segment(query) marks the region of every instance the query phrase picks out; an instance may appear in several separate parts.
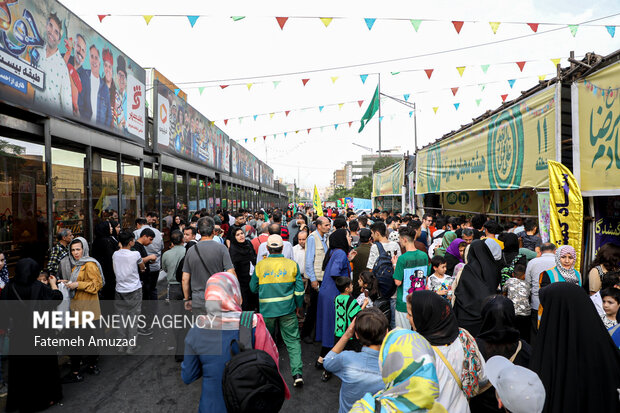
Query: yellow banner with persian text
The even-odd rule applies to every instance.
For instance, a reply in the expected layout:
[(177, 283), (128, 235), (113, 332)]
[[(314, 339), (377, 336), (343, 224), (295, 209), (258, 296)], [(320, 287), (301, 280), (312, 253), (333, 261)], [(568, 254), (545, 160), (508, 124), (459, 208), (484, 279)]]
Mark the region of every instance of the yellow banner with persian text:
[(573, 160), (575, 174), (584, 196), (603, 195), (620, 195), (620, 97), (620, 63), (616, 63), (572, 84), (572, 114), (574, 147), (579, 149), (573, 151)]
[(316, 185), (314, 186), (313, 201), (313, 207), (318, 216), (322, 216), (324, 215), (320, 198)]
[(547, 160), (556, 158), (556, 86), (552, 86), (450, 137), (440, 141), (418, 152), (416, 194), (457, 191), (512, 189), (527, 187), (536, 188), (546, 188), (548, 184)]
[(550, 241), (558, 246), (565, 245), (571, 245), (575, 250), (577, 254), (577, 259), (575, 265), (576, 270), (580, 268), (583, 228), (583, 200), (579, 186), (575, 178), (568, 168), (562, 164), (554, 161), (549, 161), (549, 186), (550, 208)]
[(402, 160), (380, 171), (373, 174), (373, 186), (372, 197), (402, 195), (405, 175), (405, 161)]

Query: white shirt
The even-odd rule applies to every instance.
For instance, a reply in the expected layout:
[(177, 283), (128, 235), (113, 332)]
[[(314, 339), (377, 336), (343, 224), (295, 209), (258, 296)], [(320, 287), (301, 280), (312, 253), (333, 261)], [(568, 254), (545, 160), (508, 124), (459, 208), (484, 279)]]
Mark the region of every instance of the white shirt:
[(605, 314), (602, 304), (602, 298), (600, 292), (601, 291), (598, 291), (590, 297), (594, 305), (599, 316), (604, 316)]
[(71, 84), (67, 66), (58, 49), (53, 54), (47, 57), (47, 50), (42, 48), (38, 68), (45, 73), (45, 83), (43, 91), (36, 90), (35, 95), (35, 102), (66, 114), (71, 114), (73, 109), (72, 105)]
[(116, 277), (116, 291), (120, 293), (130, 293), (136, 291), (142, 287), (140, 280), (138, 269), (138, 265), (143, 262), (139, 252), (125, 249), (122, 249), (115, 251), (112, 258), (113, 262), (113, 267)]
[(294, 261), (298, 264), (300, 271), (301, 275), (304, 275), (305, 265), (305, 259), (306, 249), (302, 248), (300, 244), (296, 244), (293, 248)]
[[(395, 241), (390, 241), (386, 243), (381, 243), (386, 252), (391, 258), (395, 256), (401, 256), (401, 248)], [(369, 254), (369, 258), (367, 264), (367, 269), (373, 269), (375, 262), (379, 256), (378, 248), (375, 243), (371, 247)]]
[[(283, 251), (282, 253), (284, 257), (295, 261), (292, 244), (287, 241), (283, 241)], [(267, 248), (266, 241), (260, 244), (257, 255), (257, 264), (264, 258), (269, 255)]]
[(91, 89), (90, 92), (90, 99), (92, 111), (91, 120), (92, 122), (96, 122), (97, 112), (97, 108), (98, 88), (99, 90), (101, 80), (100, 77), (95, 77), (91, 69), (90, 80)]

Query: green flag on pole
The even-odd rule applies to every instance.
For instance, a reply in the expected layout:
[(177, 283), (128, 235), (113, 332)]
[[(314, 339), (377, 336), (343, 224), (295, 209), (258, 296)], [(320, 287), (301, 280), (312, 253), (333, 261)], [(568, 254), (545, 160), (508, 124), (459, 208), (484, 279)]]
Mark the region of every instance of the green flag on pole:
[(370, 103), (360, 122), (360, 128), (358, 133), (362, 132), (365, 126), (375, 114), (378, 111), (380, 103), (379, 92), (379, 87), (377, 86), (376, 90)]

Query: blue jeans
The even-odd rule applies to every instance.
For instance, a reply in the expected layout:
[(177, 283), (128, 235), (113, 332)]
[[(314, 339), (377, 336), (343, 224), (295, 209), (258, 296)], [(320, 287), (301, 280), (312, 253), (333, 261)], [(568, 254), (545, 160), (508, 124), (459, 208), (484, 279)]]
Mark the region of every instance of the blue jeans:
[(390, 298), (390, 308), (391, 312), (390, 327), (392, 329), (394, 329), (396, 325), (395, 324), (396, 298)]

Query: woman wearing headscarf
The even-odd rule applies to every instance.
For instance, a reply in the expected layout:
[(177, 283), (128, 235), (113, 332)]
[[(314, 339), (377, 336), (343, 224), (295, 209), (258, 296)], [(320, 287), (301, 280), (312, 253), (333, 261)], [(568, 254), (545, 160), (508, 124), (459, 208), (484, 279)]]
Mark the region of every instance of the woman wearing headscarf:
[(556, 266), (553, 268), (540, 274), (540, 289), (550, 284), (558, 282), (565, 282), (577, 285), (582, 287), (582, 281), (581, 274), (574, 268), (576, 259), (576, 251), (571, 245), (564, 245), (557, 248), (555, 255), (555, 260)]
[[(6, 404), (6, 412), (16, 411), (29, 412), (43, 410), (59, 402), (62, 398), (62, 389), (57, 355), (37, 355), (37, 347), (24, 348), (24, 343), (31, 343), (35, 334), (51, 337), (40, 329), (36, 331), (32, 328), (32, 312), (28, 305), (35, 301), (38, 309), (52, 309), (62, 301), (62, 295), (56, 286), (56, 279), (53, 275), (49, 277), (49, 288), (37, 280), (39, 273), (39, 265), (32, 258), (25, 258), (18, 261), (15, 268), (15, 275), (1, 292), (0, 300), (12, 300), (11, 307), (12, 311), (5, 311), (1, 314), (2, 324), (7, 325), (9, 318), (13, 320), (11, 334), (13, 338), (9, 342), (8, 371), (8, 394)], [(26, 340), (17, 340), (20, 335), (29, 338)]]
[(445, 256), (447, 249), (450, 245), (452, 241), (454, 241), (457, 237), (455, 232), (451, 231), (446, 231), (448, 232), (445, 232), (442, 238), (442, 243), (441, 247), (436, 248), (433, 255), (444, 256)]
[[(322, 342), (322, 349), (319, 357), (315, 365), (318, 368), (322, 368), (323, 358), (335, 344), (335, 306), (334, 301), (339, 292), (333, 278), (343, 276), (350, 277), (351, 271), (350, 263), (348, 257), (350, 250), (350, 235), (346, 229), (338, 229), (331, 234), (329, 238), (329, 249), (325, 256), (322, 266), (324, 273), (323, 281), (320, 288), (318, 297), (317, 312), (316, 331), (315, 340)], [(332, 375), (325, 371), (322, 377), (322, 381), (327, 381)]]
[(460, 263), (464, 263), (463, 255), (465, 249), (467, 245), (465, 241), (460, 238), (456, 238), (451, 241), (449, 245), (446, 249), (446, 252), (444, 256), (447, 262), (447, 267), (446, 274), (451, 276), (454, 275), (454, 270), (456, 266)]
[(249, 285), (251, 277), (250, 269), (252, 265), (256, 265), (256, 254), (250, 241), (246, 239), (243, 229), (238, 227), (235, 230), (234, 236), (231, 240), (229, 254), (239, 281), (243, 300), (242, 305), (243, 311), (255, 311), (258, 307), (258, 296), (251, 292)]
[(436, 398), (439, 396), (439, 386), (436, 371), (436, 357), (429, 343), (419, 334), (413, 331), (398, 328), (389, 332), (386, 336), (379, 352), (379, 363), (382, 375), (386, 388), (374, 395), (368, 393), (353, 405), (349, 413), (372, 413), (422, 412), (445, 413), (446, 410)]
[[(206, 315), (200, 317), (188, 333), (185, 339), (185, 353), (182, 365), (181, 376), (184, 383), (189, 384), (202, 377), (202, 390), (198, 412), (227, 412), (225, 404), (222, 386), (222, 378), (226, 364), (231, 358), (231, 352), (237, 353), (239, 349), (238, 345), (240, 324), (242, 315), (242, 298), (240, 286), (236, 276), (230, 273), (223, 272), (214, 274), (208, 279), (205, 290), (205, 299)], [(277, 348), (266, 327), (262, 315), (255, 312), (252, 318), (252, 340), (255, 349), (263, 350), (270, 354), (277, 366), (279, 357)], [(284, 395), (287, 399), (291, 396), (283, 379)], [(274, 411), (278, 411), (280, 406), (272, 406)], [(273, 400), (278, 398), (274, 395)]]
[(530, 368), (537, 373), (544, 385), (546, 394), (544, 413), (613, 412), (620, 412), (620, 403), (617, 390), (620, 386), (620, 353), (610, 337), (586, 292), (574, 284), (566, 282), (558, 282), (540, 290), (540, 303), (542, 307), (542, 315), (539, 329), (530, 364)]
[(466, 255), (467, 259), (467, 263), (463, 268), (456, 287), (454, 287), (454, 313), (458, 321), (459, 325), (468, 331), (474, 336), (478, 334), (482, 320), (481, 313), (482, 303), (485, 298), (496, 293), (499, 285), (499, 270), (497, 263), (485, 242), (481, 240), (473, 240), (469, 247)]
[[(515, 326), (515, 311), (513, 302), (506, 297), (498, 295), (489, 298), (482, 309), (482, 324), (476, 340), (479, 349), (485, 361), (492, 357), (497, 355), (505, 357), (517, 365), (528, 368), (532, 350), (530, 345), (519, 337), (519, 331)], [(502, 413), (504, 409), (499, 409), (495, 394), (494, 388), (490, 386), (482, 390), (481, 394), (469, 400), (472, 413)]]
[(526, 266), (527, 264), (527, 258), (519, 252), (519, 239), (517, 235), (513, 233), (503, 232), (497, 238), (504, 243), (504, 248), (502, 252), (503, 258), (502, 267), (500, 271), (500, 283), (502, 287), (509, 278), (513, 275), (515, 266), (519, 264)]
[(603, 276), (607, 273), (619, 270), (620, 260), (620, 246), (610, 243), (606, 243), (598, 250), (587, 274), (587, 278), (583, 284), (588, 286), (588, 289), (591, 296), (601, 290)]
[(437, 401), (450, 412), (471, 412), (467, 401), (477, 394), (488, 383), (484, 370), (484, 361), (475, 340), (467, 330), (458, 327), (458, 323), (449, 303), (439, 295), (429, 290), (412, 292), (407, 298), (408, 317), (413, 329), (423, 336), (432, 345), (436, 355), (436, 367), (440, 391)]
[(101, 221), (95, 227), (95, 237), (92, 248), (92, 256), (101, 266), (105, 280), (105, 284), (101, 295), (103, 300), (114, 300), (115, 296), (116, 279), (113, 266), (112, 256), (119, 248), (118, 241), (113, 237), (115, 230), (110, 221)]
[[(70, 266), (70, 278), (62, 281), (69, 290), (71, 299), (70, 308), (72, 312), (89, 311), (93, 313), (95, 322), (100, 318), (101, 312), (98, 293), (104, 285), (103, 272), (101, 266), (98, 261), (89, 256), (89, 247), (87, 241), (82, 237), (77, 237), (69, 244), (69, 255), (61, 260), (60, 265), (64, 275), (68, 272), (65, 267)], [(95, 353), (87, 356), (71, 356), (71, 372), (64, 378), (65, 382), (80, 382), (84, 379), (80, 372), (80, 366), (83, 361), (87, 372), (94, 375), (98, 375), (100, 371), (97, 365), (98, 357)], [(97, 335), (97, 330), (91, 330), (91, 335)], [(79, 329), (84, 332), (85, 328)]]

